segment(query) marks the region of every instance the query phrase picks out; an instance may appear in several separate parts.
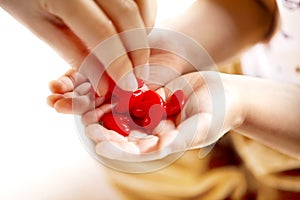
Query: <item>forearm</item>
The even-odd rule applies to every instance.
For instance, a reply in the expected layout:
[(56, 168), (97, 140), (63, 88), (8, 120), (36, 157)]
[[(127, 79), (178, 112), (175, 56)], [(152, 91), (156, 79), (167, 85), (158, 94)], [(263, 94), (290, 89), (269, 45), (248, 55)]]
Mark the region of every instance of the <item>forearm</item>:
[(296, 85), (282, 83), (264, 79), (232, 75), (235, 76), (232, 86), (237, 89), (235, 91), (241, 98), (241, 103), (243, 106), (243, 114), (244, 118), (243, 123), (235, 130), (242, 134), (289, 155), (300, 158), (300, 87)]
[(236, 55), (242, 50), (251, 45), (264, 39), (272, 27), (273, 16), (271, 12), (261, 4), (254, 0), (246, 0), (242, 1), (238, 0), (199, 0), (194, 3), (187, 11), (180, 15), (165, 21), (162, 26), (166, 27), (185, 34), (195, 40), (206, 49), (215, 62), (218, 63), (222, 62)]

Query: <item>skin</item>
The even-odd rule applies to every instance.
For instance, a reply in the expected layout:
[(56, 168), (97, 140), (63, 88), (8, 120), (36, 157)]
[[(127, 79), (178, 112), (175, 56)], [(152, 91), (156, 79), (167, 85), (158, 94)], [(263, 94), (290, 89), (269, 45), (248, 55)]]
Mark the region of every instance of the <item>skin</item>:
[[(109, 146), (107, 142), (112, 142), (121, 149), (138, 154), (159, 151), (167, 147), (173, 152), (182, 151), (188, 148), (199, 148), (214, 142), (228, 131), (234, 129), (247, 136), (289, 155), (299, 158), (299, 137), (297, 121), (300, 112), (296, 112), (299, 107), (299, 86), (289, 85), (271, 81), (235, 75), (217, 74), (209, 72), (187, 74), (195, 69), (191, 66), (171, 53), (155, 52), (149, 58), (155, 63), (159, 62), (163, 66), (172, 66), (176, 75), (172, 76), (164, 75), (166, 87), (179, 86), (183, 79), (188, 82), (193, 91), (193, 95), (183, 89), (188, 97), (188, 101), (181, 115), (181, 121), (167, 123), (155, 136), (149, 137), (146, 143), (145, 139), (133, 141), (122, 138), (118, 135), (106, 130), (95, 123), (97, 118), (102, 115), (105, 111), (101, 106), (96, 109), (96, 116), (91, 112), (81, 111), (83, 118), (83, 122), (87, 127), (86, 131), (88, 136), (98, 144), (96, 148), (100, 155), (116, 159), (126, 159), (123, 154), (109, 155)], [(255, 1), (196, 1), (189, 10), (181, 15), (165, 22), (164, 26), (188, 35), (204, 46), (217, 64), (227, 61), (236, 56), (249, 46), (265, 39), (274, 25), (272, 13), (276, 7), (273, 1), (264, 1), (264, 4), (260, 4)], [(220, 77), (224, 88), (226, 107), (224, 115), (224, 125), (215, 136), (202, 138), (208, 130), (213, 116), (212, 109), (212, 100), (205, 85), (213, 83), (214, 77)], [(198, 124), (198, 120), (202, 122), (194, 140), (186, 136), (184, 145), (171, 143), (182, 131), (194, 124)], [(51, 95), (48, 100), (59, 111), (64, 106), (60, 106), (60, 102), (72, 102), (72, 98), (62, 98), (55, 102), (51, 100)], [(154, 69), (150, 69), (154, 79), (163, 79)], [(55, 81), (50, 84), (53, 92), (65, 93), (57, 89)], [(288, 118), (284, 117), (286, 112), (285, 106), (294, 111)], [(190, 24), (202, 24), (200, 31)], [(271, 103), (268, 100), (270, 95), (274, 96)], [(166, 91), (157, 90), (164, 96)], [(164, 38), (160, 37), (158, 42), (163, 42)], [(241, 10), (245, 4), (247, 9)], [(281, 88), (280, 92), (273, 88)], [(157, 158), (163, 155), (159, 152)], [(181, 73), (186, 75), (178, 77)], [(214, 17), (205, 18), (209, 15)], [(199, 80), (195, 84), (194, 80)], [(72, 112), (69, 108), (68, 112)]]
[[(279, 151), (299, 159), (300, 158), (299, 135), (300, 127), (298, 121), (300, 114), (300, 87), (292, 84), (286, 84), (270, 80), (236, 75), (232, 75), (215, 72), (194, 72), (179, 77), (169, 82), (166, 86), (167, 90), (161, 88), (156, 91), (163, 96), (170, 96), (170, 90), (177, 88), (182, 89), (188, 98), (185, 106), (181, 113), (177, 118), (177, 122), (167, 121), (165, 125), (156, 129), (155, 134), (146, 138), (134, 139), (130, 138), (125, 138), (113, 131), (108, 130), (97, 124), (97, 119), (110, 109), (105, 105), (101, 105), (94, 110), (91, 106), (92, 110), (86, 110), (86, 104), (91, 105), (93, 97), (87, 101), (80, 101), (81, 96), (72, 98), (67, 102), (80, 102), (81, 106), (76, 107), (82, 109), (82, 121), (86, 126), (86, 133), (93, 141), (97, 143), (96, 149), (99, 154), (106, 157), (126, 161), (126, 153), (121, 153), (111, 154), (112, 147), (106, 144), (111, 143), (128, 152), (139, 155), (151, 152), (156, 152), (159, 159), (163, 155), (161, 151), (176, 152), (196, 148), (200, 148), (212, 144), (230, 130), (235, 130), (241, 134), (251, 138)], [(211, 91), (208, 86), (214, 84), (220, 77), (224, 90), (226, 104), (225, 108), (223, 126), (217, 133), (206, 135), (209, 130), (210, 124), (215, 120), (213, 111)], [(53, 104), (60, 108), (60, 101), (67, 100), (63, 98)], [(197, 130), (188, 131), (197, 124), (198, 126)], [(144, 159), (142, 155), (135, 158), (140, 161)], [(82, 96), (90, 96), (89, 91), (86, 91)], [(133, 161), (134, 157), (130, 157), (130, 161)], [(286, 115), (287, 110), (292, 111)], [(66, 110), (66, 105), (61, 107)], [(72, 110), (72, 105), (68, 108)], [(269, 100), (272, 95), (272, 101)], [(193, 135), (186, 134), (193, 133)]]
[[(184, 34), (192, 38), (200, 44), (204, 48), (217, 64), (226, 63), (235, 58), (243, 51), (254, 44), (263, 40), (268, 37), (273, 26), (273, 17), (272, 13), (276, 11), (275, 2), (270, 0), (266, 1), (262, 4), (259, 4), (258, 1), (248, 0), (244, 1), (228, 0), (223, 0), (203, 1), (199, 0), (192, 4), (190, 8), (185, 12), (166, 21), (162, 22), (162, 26)], [(179, 69), (181, 74), (194, 71), (193, 67), (184, 65)]]
[(299, 122), (300, 112), (300, 85), (287, 84), (270, 80), (237, 76), (234, 81), (240, 85), (236, 86), (236, 91), (242, 98), (244, 111), (244, 119), (242, 124), (236, 130), (240, 133), (255, 140), (295, 158), (300, 159), (300, 126)]
[[(299, 106), (299, 87), (270, 81), (222, 74), (218, 74), (217, 77), (221, 77), (225, 93), (226, 107), (224, 117), (224, 125), (214, 137), (203, 138), (203, 133), (208, 131), (209, 125), (212, 121), (212, 100), (209, 96), (209, 92), (206, 86), (217, 74), (211, 72), (187, 74), (193, 71), (190, 65), (173, 55), (163, 52), (153, 53), (152, 59), (164, 63), (166, 67), (171, 65), (176, 73), (165, 79), (166, 87), (172, 88), (172, 85), (182, 84), (182, 77), (193, 90), (193, 93), (182, 88), (188, 97), (187, 104), (182, 112), (181, 119), (167, 124), (160, 129), (155, 136), (146, 139), (133, 141), (122, 138), (116, 133), (106, 130), (95, 123), (95, 116), (87, 111), (93, 108), (93, 96), (90, 92), (91, 85), (86, 81), (92, 79), (88, 76), (78, 83), (74, 83), (72, 76), (77, 72), (71, 71), (57, 81), (52, 82), (50, 86), (54, 94), (48, 98), (49, 105), (54, 107), (58, 111), (64, 113), (77, 113), (83, 115), (83, 123), (87, 125), (86, 131), (88, 136), (97, 143), (97, 153), (117, 159), (124, 159), (124, 157), (113, 157), (118, 155), (106, 155), (107, 145), (102, 145), (107, 141), (115, 143), (119, 147), (133, 153), (139, 153), (161, 150), (168, 146), (172, 152), (181, 151), (187, 148), (198, 148), (214, 142), (229, 130), (235, 129), (248, 136), (288, 154), (299, 158), (298, 135), (299, 126), (296, 125), (299, 118), (299, 112), (294, 112), (282, 120), (286, 112), (285, 106), (291, 110), (296, 110)], [(249, 46), (263, 40), (269, 33), (273, 25), (273, 16), (269, 9), (274, 8), (274, 1), (265, 1), (261, 3), (248, 0), (243, 2), (231, 0), (223, 1), (216, 0), (212, 1), (196, 1), (189, 10), (181, 15), (165, 22), (164, 26), (188, 35), (194, 39), (205, 48), (216, 62), (221, 63), (235, 56)], [(49, 23), (56, 34), (63, 37), (64, 44), (72, 44), (75, 50), (69, 51), (61, 47), (62, 52), (72, 59), (77, 58), (81, 59), (87, 55), (88, 50), (94, 47), (104, 39), (121, 30), (143, 27), (140, 18), (135, 14), (129, 25), (118, 18), (117, 13), (99, 1), (83, 5), (83, 9), (95, 14), (89, 18), (91, 23), (86, 23), (83, 28), (79, 25), (86, 16), (80, 15), (71, 18), (71, 12), (65, 12), (66, 6), (63, 1), (57, 1), (53, 3), (32, 1), (28, 4), (18, 4), (14, 1), (2, 1), (1, 4), (7, 11), (12, 13), (36, 32), (40, 36), (47, 35), (42, 31), (49, 30)], [(22, 12), (27, 9), (19, 9), (18, 5), (27, 6), (34, 11), (42, 8), (43, 14), (38, 19), (48, 20), (44, 29), (39, 29), (29, 22), (28, 12)], [(187, 127), (198, 122), (202, 121), (196, 133), (196, 141), (186, 136), (184, 145), (169, 143)], [(107, 74), (111, 75), (115, 81), (128, 72), (131, 66), (125, 70), (116, 72), (117, 67), (105, 70)], [(107, 108), (102, 107), (103, 99), (99, 98), (96, 102), (96, 114), (99, 118)], [(106, 13), (110, 13), (109, 17), (115, 29), (107, 28), (105, 32), (92, 25), (99, 24), (109, 27), (111, 23), (107, 24)], [(135, 55), (129, 54), (121, 58), (122, 63), (130, 58), (134, 59)], [(74, 111), (71, 104), (78, 101), (79, 110)], [(53, 46), (59, 46), (57, 39), (49, 38)], [(275, 97), (271, 103), (267, 100), (270, 94)], [(159, 90), (162, 95), (168, 96), (168, 92), (164, 90)], [(80, 4), (73, 4), (71, 9), (76, 10)], [(250, 93), (250, 98), (244, 93), (246, 87)], [(282, 88), (279, 93), (271, 88)], [(119, 66), (118, 59), (112, 66)], [(95, 12), (100, 10), (98, 5), (102, 5), (102, 12)], [(126, 41), (119, 41), (126, 47)], [(60, 27), (58, 32), (54, 27)], [(272, 117), (271, 121), (264, 120)], [(178, 77), (181, 73), (186, 75)], [(194, 27), (202, 27), (200, 30)], [(158, 75), (157, 79), (163, 78)], [(105, 79), (101, 81), (105, 84)], [(75, 92), (76, 96), (72, 96)]]
[[(299, 99), (299, 87), (276, 82), (230, 75), (220, 74), (227, 90), (229, 104), (226, 120), (226, 129), (235, 128), (248, 136), (268, 144), (270, 146), (299, 158), (297, 146), (299, 136), (295, 137), (295, 133), (300, 129), (294, 121), (299, 118), (297, 110)], [(76, 113), (87, 117), (84, 123), (93, 125), (94, 114), (88, 118), (86, 111), (93, 108), (93, 104), (90, 104), (92, 96), (89, 92), (91, 86), (86, 77), (80, 77), (75, 71), (89, 51), (84, 42), (66, 26), (62, 24), (46, 12), (34, 12), (39, 10), (34, 6), (29, 9), (23, 9), (30, 5), (32, 1), (0, 0), (0, 5), (28, 27), (39, 37), (43, 39), (65, 58), (73, 67), (67, 74), (50, 83), (53, 94), (48, 99), (48, 103), (60, 113)], [(208, 14), (201, 16), (202, 12), (195, 12), (194, 16), (199, 15), (200, 19), (190, 18), (198, 26), (194, 26), (189, 22), (180, 22), (184, 18), (168, 21), (164, 25), (191, 36), (197, 37), (197, 41), (204, 46), (218, 63), (223, 62), (235, 56), (244, 49), (264, 39), (270, 30), (271, 22), (271, 14), (253, 2), (255, 9), (251, 6), (252, 12), (245, 12), (245, 16), (239, 16), (232, 12), (227, 12), (222, 2), (230, 2), (210, 0), (197, 5)], [(87, 195), (82, 189), (82, 185), (78, 186), (78, 180), (84, 179), (85, 186), (89, 189), (89, 198), (99, 199), (103, 197), (103, 191), (98, 189), (103, 178), (98, 166), (94, 165), (89, 156), (83, 163), (81, 158), (77, 165), (74, 181), (65, 183), (59, 179), (53, 185), (61, 183), (69, 186), (63, 189), (63, 197), (74, 199), (74, 195), (80, 198)], [(186, 63), (175, 56), (163, 52), (155, 54), (160, 56), (151, 55), (150, 59), (172, 67), (178, 74), (168, 78), (174, 79), (182, 74), (191, 72), (192, 68)], [(127, 146), (134, 147), (141, 152), (152, 151), (157, 148), (158, 136), (149, 141), (141, 141), (134, 143), (130, 143), (121, 138), (117, 138), (115, 143), (121, 147)], [(115, 132), (104, 131), (99, 133), (99, 126), (97, 131), (87, 131), (88, 136), (99, 144), (103, 139), (102, 135), (106, 133), (106, 139), (110, 140), (119, 136)], [(61, 199), (62, 193), (60, 189), (52, 191), (52, 179), (47, 184), (51, 196), (57, 194)], [(83, 105), (82, 110), (72, 111), (72, 101), (77, 101), (78, 104)], [(244, 17), (249, 19), (251, 26), (247, 23), (243, 23), (244, 28), (237, 28), (242, 25), (234, 22), (243, 21)], [(271, 118), (268, 113), (271, 109), (274, 119), (272, 123), (268, 123), (265, 119)], [(272, 8), (274, 1), (266, 0), (264, 6)], [(201, 79), (198, 74), (189, 74), (190, 78)], [(210, 102), (206, 99), (199, 99), (200, 105)], [(286, 111), (289, 110), (288, 120), (282, 120), (282, 116), (287, 116)], [(80, 167), (84, 162), (84, 171), (89, 171), (89, 173), (83, 173)], [(270, 97), (265, 91), (274, 97), (271, 102), (267, 101)], [(235, 1), (242, 11), (244, 6)], [(242, 86), (246, 87), (250, 92), (245, 94), (245, 90)], [(218, 36), (209, 40), (211, 34)], [(75, 185), (75, 190), (66, 192)], [(168, 146), (168, 143), (158, 142), (162, 145)], [(223, 19), (228, 26), (224, 29)], [(90, 172), (94, 177), (91, 182), (90, 176)], [(87, 167), (87, 163), (91, 164), (93, 168)], [(20, 3), (21, 7), (16, 6), (16, 2)], [(244, 0), (245, 5), (251, 1)], [(147, 20), (143, 19), (145, 24), (148, 24)], [(262, 131), (269, 126), (268, 131)], [(201, 30), (194, 29), (201, 26)], [(72, 95), (76, 91), (76, 98)], [(98, 150), (101, 154), (101, 145)], [(200, 89), (196, 91), (207, 92)], [(218, 135), (223, 135), (222, 130)], [(202, 23), (196, 23), (202, 19)], [(74, 76), (78, 77), (75, 82)], [(252, 21), (253, 17), (258, 19)], [(283, 128), (289, 130), (284, 132)], [(98, 103), (101, 105), (101, 98)], [(36, 17), (32, 17), (33, 12)], [(40, 27), (35, 27), (38, 23)], [(46, 192), (42, 194), (44, 198)], [(289, 133), (290, 137), (285, 136)], [(70, 169), (65, 170), (69, 173)], [(220, 13), (220, 10), (226, 11)], [(9, 7), (14, 4), (14, 7)]]
[[(118, 83), (120, 87), (126, 90), (132, 90), (137, 88), (136, 76), (143, 79), (147, 76), (147, 66), (145, 71), (133, 73), (132, 68), (136, 66), (142, 66), (146, 64), (149, 58), (149, 53), (146, 27), (152, 27), (154, 23), (156, 11), (156, 1), (150, 0), (145, 1), (137, 0), (119, 0), (107, 1), (103, 0), (87, 1), (76, 0), (71, 3), (66, 0), (30, 0), (26, 1), (18, 0), (10, 0), (12, 1), (1, 0), (0, 6), (9, 13), (26, 26), (35, 34), (56, 50), (73, 68), (78, 70), (86, 56), (98, 45), (107, 39), (116, 36), (114, 41), (115, 48), (124, 53), (113, 63), (104, 63), (109, 54), (106, 50), (100, 54), (95, 56), (97, 68), (103, 72), (104, 70)], [(126, 53), (134, 44), (133, 37), (139, 37), (142, 48)], [(137, 30), (129, 37), (124, 37), (115, 34), (131, 30)], [(106, 83), (104, 78), (93, 85), (102, 85)], [(90, 81), (94, 81), (89, 76), (90, 72), (82, 71)], [(98, 94), (105, 94), (106, 91), (99, 87)], [(93, 69), (86, 69), (88, 71)]]

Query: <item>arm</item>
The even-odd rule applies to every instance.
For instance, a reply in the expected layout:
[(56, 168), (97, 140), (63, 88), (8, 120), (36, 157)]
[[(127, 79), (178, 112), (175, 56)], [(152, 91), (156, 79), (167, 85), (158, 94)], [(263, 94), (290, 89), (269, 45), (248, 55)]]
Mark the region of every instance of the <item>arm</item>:
[[(262, 1), (248, 0), (241, 1), (237, 0), (198, 0), (187, 10), (182, 14), (166, 21), (162, 22), (162, 26), (183, 33), (192, 38), (205, 48), (216, 63), (222, 62), (236, 55), (241, 51), (250, 46), (266, 38), (273, 30), (275, 14), (277, 10), (276, 2), (271, 0)], [(189, 69), (183, 70), (183, 73), (193, 70)]]
[(244, 135), (282, 152), (300, 159), (300, 87), (296, 85), (277, 82), (270, 80), (234, 75), (224, 75), (225, 84), (232, 88), (232, 93), (239, 96), (240, 105), (242, 110), (241, 115), (241, 123), (237, 126), (236, 131), (243, 135)]

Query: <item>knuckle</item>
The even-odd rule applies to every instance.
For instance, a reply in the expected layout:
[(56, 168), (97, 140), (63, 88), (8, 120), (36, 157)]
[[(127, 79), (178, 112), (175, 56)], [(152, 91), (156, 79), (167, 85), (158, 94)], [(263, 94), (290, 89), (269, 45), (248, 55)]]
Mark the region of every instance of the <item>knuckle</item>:
[(40, 4), (42, 8), (43, 9), (49, 12), (50, 12), (54, 9), (52, 8), (56, 6), (54, 5), (58, 2), (55, 0), (50, 1), (48, 0), (41, 0), (40, 3)]
[(105, 32), (110, 33), (112, 32), (112, 29), (113, 25), (111, 21), (107, 20), (106, 20), (99, 21), (99, 25), (98, 23), (99, 28)]
[(121, 4), (120, 10), (123, 14), (127, 15), (130, 14), (130, 15), (134, 14), (138, 14), (139, 11), (138, 6), (134, 1), (130, 0), (123, 0), (123, 2)]
[(101, 38), (100, 41), (97, 42), (101, 42), (101, 41), (110, 37), (115, 33), (115, 31), (111, 22), (109, 21), (101, 21), (100, 23), (99, 21), (98, 28), (99, 26), (98, 31), (100, 36), (101, 34)]
[[(59, 14), (57, 13), (62, 11), (60, 10), (64, 10), (66, 12), (70, 9), (66, 9), (69, 8), (72, 4), (71, 5), (65, 0), (40, 0), (40, 4), (41, 8), (50, 13), (55, 14)], [(72, 2), (75, 3), (75, 2), (76, 1)]]

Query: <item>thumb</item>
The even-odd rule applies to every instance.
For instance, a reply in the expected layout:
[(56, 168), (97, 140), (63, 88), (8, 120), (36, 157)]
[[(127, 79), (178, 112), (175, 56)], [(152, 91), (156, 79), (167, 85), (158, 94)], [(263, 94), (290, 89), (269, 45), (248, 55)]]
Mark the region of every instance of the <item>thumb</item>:
[(165, 85), (170, 81), (176, 78), (181, 75), (184, 68), (189, 64), (184, 60), (180, 57), (173, 53), (166, 51), (158, 49), (152, 49), (149, 61), (150, 68), (149, 71), (149, 77), (147, 81), (146, 80), (146, 84), (150, 86), (150, 89), (157, 89), (157, 88)]

